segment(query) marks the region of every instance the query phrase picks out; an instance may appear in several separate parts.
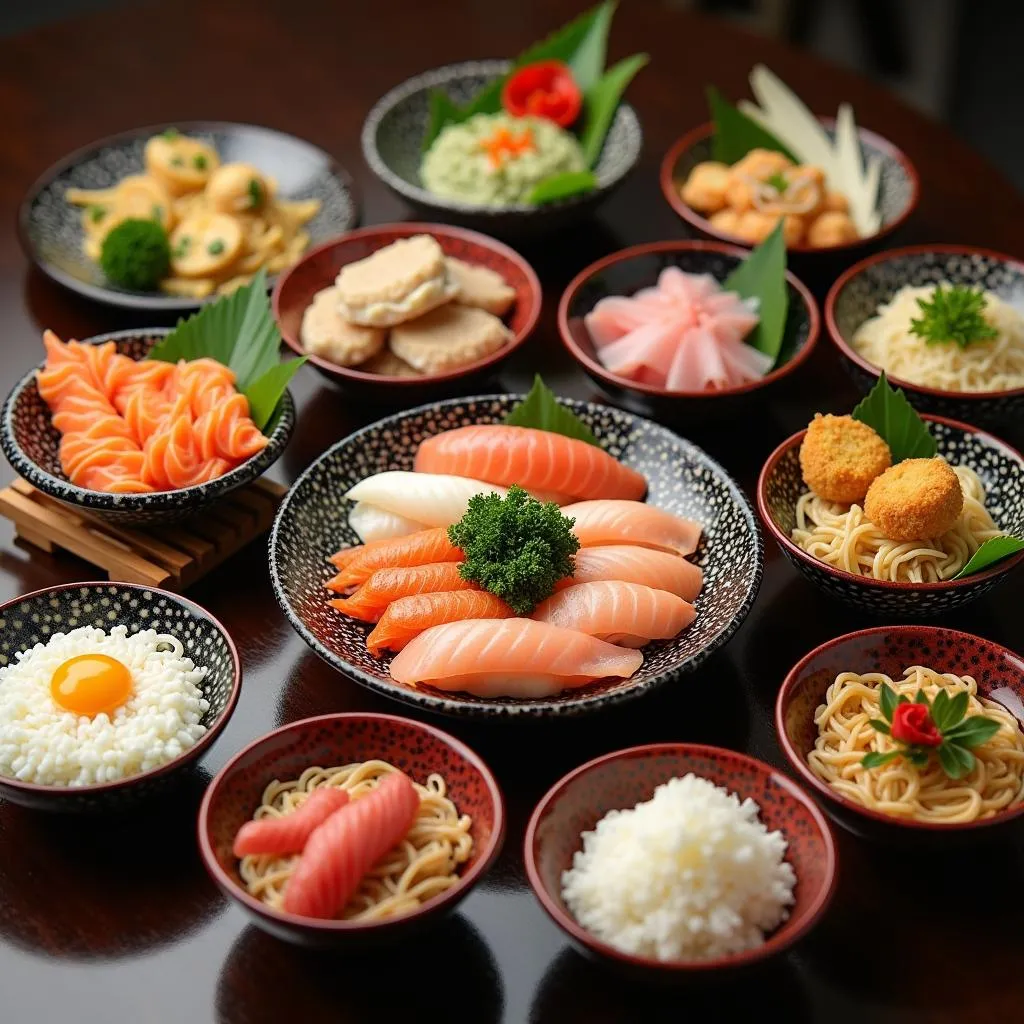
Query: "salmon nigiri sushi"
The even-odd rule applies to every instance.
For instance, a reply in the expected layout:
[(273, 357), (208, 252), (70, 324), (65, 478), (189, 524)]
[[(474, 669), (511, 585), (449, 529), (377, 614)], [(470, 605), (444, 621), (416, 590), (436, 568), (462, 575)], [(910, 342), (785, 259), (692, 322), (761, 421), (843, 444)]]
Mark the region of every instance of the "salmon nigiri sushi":
[(638, 648), (652, 640), (673, 638), (693, 622), (695, 615), (694, 607), (674, 594), (641, 585), (616, 581), (602, 581), (575, 585), (563, 590), (544, 601), (532, 613), (536, 620), (579, 631), (623, 647)]
[(327, 584), (329, 588), (341, 592), (364, 582), (378, 569), (417, 566), (433, 563), (458, 562), (463, 559), (462, 551), (450, 543), (446, 528), (436, 528), (364, 546), (347, 558), (341, 551), (331, 559), (341, 572)]
[(347, 615), (369, 622), (377, 622), (393, 601), (416, 594), (475, 589), (476, 585), (462, 578), (457, 563), (446, 562), (415, 566), (376, 570), (350, 597), (330, 600), (330, 604)]
[(629, 678), (640, 668), (644, 656), (638, 651), (621, 648), (576, 631), (529, 619), (511, 618), (500, 620), (472, 619), (435, 626), (418, 635), (391, 662), (390, 673), (397, 682), (412, 686), (426, 684), (445, 691), (464, 691), (485, 697), (541, 698), (555, 695), (566, 688), (579, 687), (603, 678)]
[(249, 855), (283, 855), (301, 852), (312, 832), (332, 814), (349, 802), (349, 795), (346, 790), (336, 787), (321, 787), (314, 790), (298, 808), (291, 812), (275, 818), (265, 818), (246, 822), (236, 835), (233, 846), (234, 855), (239, 858)]
[(473, 478), (504, 486), (518, 485), (530, 491), (556, 492), (580, 499), (614, 498), (639, 499), (646, 493), (647, 483), (643, 476), (593, 444), (541, 429), (504, 425), (473, 425), (447, 431), (423, 441), (416, 454), (415, 469), (419, 472), (449, 474)]
[(671, 593), (692, 604), (701, 590), (703, 573), (700, 568), (678, 555), (630, 544), (583, 548), (574, 555), (574, 574), (558, 582), (555, 586), (558, 590), (584, 583), (604, 581), (619, 581), (638, 584)]
[(594, 500), (575, 503), (562, 509), (564, 515), (574, 520), (573, 531), (583, 548), (608, 544), (633, 544), (672, 552), (684, 556), (695, 552), (703, 529), (698, 523), (672, 514), (647, 503), (619, 500)]
[(367, 639), (367, 647), (372, 654), (378, 655), (385, 649), (400, 651), (418, 634), (435, 625), (467, 619), (494, 619), (511, 617), (515, 614), (504, 601), (487, 592), (472, 590), (420, 594), (398, 599), (390, 604)]

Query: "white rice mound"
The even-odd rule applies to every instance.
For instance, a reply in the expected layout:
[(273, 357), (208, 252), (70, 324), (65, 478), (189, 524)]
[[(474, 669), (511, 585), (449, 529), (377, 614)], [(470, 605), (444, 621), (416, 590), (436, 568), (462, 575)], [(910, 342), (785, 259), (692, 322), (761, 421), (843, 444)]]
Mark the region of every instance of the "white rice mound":
[[(177, 637), (147, 629), (128, 636), (127, 626), (117, 625), (108, 632), (88, 625), (50, 636), (47, 642), (17, 654), (17, 660), (0, 670), (0, 775), (38, 784), (71, 787), (110, 782), (157, 767), (189, 749), (207, 730), (200, 720), (210, 707), (199, 685), (209, 670), (195, 667)], [(96, 652), (118, 659), (132, 676), (132, 694), (111, 715), (79, 716), (59, 706), (52, 698), (50, 686), (54, 671), (69, 658)]]
[(637, 804), (633, 809), (609, 811), (593, 830), (582, 834), (583, 849), (575, 854), (572, 867), (562, 875), (562, 897), (579, 924), (597, 938), (629, 954), (662, 961), (715, 959), (755, 948), (788, 916), (797, 876), (784, 857), (788, 845), (779, 831), (769, 833), (759, 818), (759, 806), (691, 773), (658, 786), (651, 800)]

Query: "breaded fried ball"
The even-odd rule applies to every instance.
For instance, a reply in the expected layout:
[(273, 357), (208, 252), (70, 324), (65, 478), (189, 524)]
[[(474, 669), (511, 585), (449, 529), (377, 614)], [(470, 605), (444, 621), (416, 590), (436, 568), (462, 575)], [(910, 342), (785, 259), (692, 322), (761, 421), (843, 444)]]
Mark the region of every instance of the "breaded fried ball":
[(818, 414), (809, 425), (800, 450), (800, 464), (804, 480), (810, 489), (825, 500), (849, 504), (863, 501), (871, 482), (891, 466), (891, 453), (885, 441), (869, 426), (849, 416), (822, 415)]
[(864, 505), (865, 515), (892, 541), (904, 541), (937, 538), (952, 528), (963, 508), (963, 494), (959, 479), (954, 471), (942, 457), (907, 459), (888, 469), (873, 481), (868, 490)]

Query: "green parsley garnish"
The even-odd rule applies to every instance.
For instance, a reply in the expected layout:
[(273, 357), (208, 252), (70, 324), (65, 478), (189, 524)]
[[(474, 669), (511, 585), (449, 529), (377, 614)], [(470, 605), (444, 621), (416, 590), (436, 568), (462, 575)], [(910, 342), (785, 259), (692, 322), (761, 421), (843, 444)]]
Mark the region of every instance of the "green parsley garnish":
[(207, 251), (211, 256), (216, 256), (223, 253), (225, 246), (222, 240), (217, 239), (208, 244)]
[(251, 178), (248, 183), (247, 189), (250, 199), (249, 208), (255, 208), (261, 205), (263, 198), (263, 189), (259, 180), (255, 178)]
[(169, 127), (160, 134), (164, 139), (170, 141), (177, 139), (180, 135), (179, 131), (174, 127)]
[(940, 285), (935, 288), (931, 299), (917, 299), (923, 317), (911, 320), (910, 333), (922, 338), (929, 344), (955, 342), (962, 350), (974, 343), (995, 340), (998, 336), (998, 330), (983, 316), (986, 301), (984, 290), (955, 285), (945, 289)]
[(92, 223), (98, 223), (102, 221), (106, 215), (106, 209), (99, 205), (94, 204), (89, 206), (88, 211), (90, 219)]
[(198, 170), (205, 170), (207, 166), (207, 159), (205, 155), (201, 153), (196, 153), (193, 158), (193, 165)]
[(785, 193), (789, 186), (787, 179), (781, 173), (777, 172), (765, 179), (765, 183), (774, 189), (781, 195)]
[(466, 560), (460, 564), (460, 575), (501, 598), (519, 615), (528, 615), (538, 603), (552, 594), (557, 581), (574, 572), (573, 554), (579, 549), (579, 542), (572, 532), (573, 520), (564, 516), (556, 503), (539, 501), (514, 484), (505, 497), (495, 494), (476, 495), (470, 499), (464, 517), (448, 529), (449, 541), (463, 551)]
[(182, 236), (172, 252), (173, 259), (182, 259), (187, 253), (191, 244), (191, 240), (190, 236)]

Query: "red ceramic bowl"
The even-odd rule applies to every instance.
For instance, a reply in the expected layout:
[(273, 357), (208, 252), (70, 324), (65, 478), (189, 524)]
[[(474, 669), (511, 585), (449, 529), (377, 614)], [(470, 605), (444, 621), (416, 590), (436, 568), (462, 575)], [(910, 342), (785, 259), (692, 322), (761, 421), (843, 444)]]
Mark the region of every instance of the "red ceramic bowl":
[[(524, 854), (529, 882), (545, 911), (582, 951), (643, 977), (672, 980), (756, 964), (789, 948), (819, 921), (833, 897), (837, 879), (837, 853), (830, 825), (809, 796), (784, 775), (765, 763), (734, 751), (693, 744), (668, 743), (639, 746), (604, 755), (572, 771), (553, 786), (534, 809), (525, 835)], [(581, 846), (581, 833), (591, 830), (609, 810), (630, 808), (652, 797), (658, 785), (690, 771), (759, 804), (761, 820), (770, 831), (781, 829), (788, 843), (787, 857), (797, 875), (796, 900), (789, 917), (755, 950), (715, 960), (666, 962), (630, 955), (596, 938), (577, 923), (561, 897), (561, 878)]]
[(723, 406), (730, 409), (798, 370), (811, 354), (820, 334), (820, 319), (817, 304), (808, 288), (794, 274), (787, 272), (789, 306), (781, 365), (758, 381), (719, 391), (676, 392), (618, 377), (601, 364), (583, 319), (602, 297), (633, 294), (642, 288), (654, 285), (661, 270), (672, 265), (688, 273), (710, 274), (721, 282), (748, 253), (737, 246), (701, 241), (667, 241), (637, 245), (606, 256), (582, 270), (570, 283), (561, 297), (558, 310), (558, 326), (562, 342), (581, 367), (612, 397), (648, 416), (687, 406), (699, 417)]
[[(201, 805), (198, 820), (199, 847), (207, 870), (224, 893), (241, 905), (259, 927), (280, 938), (303, 945), (325, 947), (354, 947), (408, 936), (455, 907), (491, 866), (501, 849), (505, 827), (504, 800), (495, 778), (480, 757), (458, 740), (433, 726), (392, 715), (365, 713), (342, 713), (295, 721), (252, 742), (231, 759), (210, 783)], [(387, 760), (421, 783), (432, 771), (441, 774), (448, 784), (450, 797), (460, 812), (472, 816), (473, 853), (462, 869), (459, 883), (405, 916), (370, 922), (313, 919), (275, 910), (248, 894), (241, 883), (232, 847), (237, 830), (252, 817), (267, 784), (272, 780), (297, 778), (309, 765), (331, 766), (373, 759)]]
[[(847, 243), (828, 247), (790, 246), (787, 250), (799, 258), (810, 257), (844, 256), (877, 248), (882, 241), (902, 226), (915, 210), (919, 202), (920, 181), (917, 171), (907, 156), (888, 140), (864, 128), (858, 128), (862, 150), (867, 154), (880, 157), (882, 165), (879, 200), (882, 211), (882, 227), (876, 234)], [(673, 144), (663, 159), (660, 170), (660, 186), (665, 199), (679, 216), (703, 236), (749, 247), (750, 243), (738, 237), (716, 229), (708, 219), (681, 200), (680, 190), (692, 168), (701, 162), (710, 160), (713, 124), (708, 122), (693, 129)], [(820, 120), (827, 130), (834, 127), (834, 119), (821, 116)]]
[(831, 818), (855, 833), (883, 841), (932, 840), (936, 833), (978, 839), (979, 833), (994, 834), (1024, 816), (1024, 802), (987, 819), (961, 824), (941, 824), (898, 819), (864, 807), (839, 794), (810, 771), (805, 755), (813, 749), (818, 732), (813, 720), (828, 687), (842, 671), (881, 672), (899, 680), (907, 667), (917, 664), (939, 671), (973, 675), (981, 694), (1004, 704), (1016, 716), (1024, 715), (1024, 661), (1013, 652), (989, 640), (958, 631), (927, 625), (873, 627), (841, 636), (816, 647), (791, 669), (778, 693), (775, 708), (775, 722), (779, 743), (793, 768), (818, 797)]
[(310, 361), (324, 376), (358, 393), (374, 398), (388, 392), (405, 402), (429, 394), (436, 396), (466, 378), (475, 378), (504, 360), (525, 342), (535, 327), (541, 310), (542, 290), (537, 274), (522, 256), (499, 241), (477, 232), (441, 224), (423, 223), (400, 223), (355, 229), (310, 251), (297, 263), (281, 275), (272, 295), (273, 311), (287, 345), (300, 355), (305, 353), (300, 340), (301, 317), (317, 292), (331, 285), (344, 265), (361, 260), (394, 241), (423, 233), (434, 236), (446, 254), (473, 264), (483, 265), (500, 274), (517, 293), (516, 301), (504, 319), (514, 336), (511, 342), (483, 359), (444, 373), (418, 377), (390, 376), (362, 371), (357, 367), (342, 367), (316, 355), (310, 356)]

